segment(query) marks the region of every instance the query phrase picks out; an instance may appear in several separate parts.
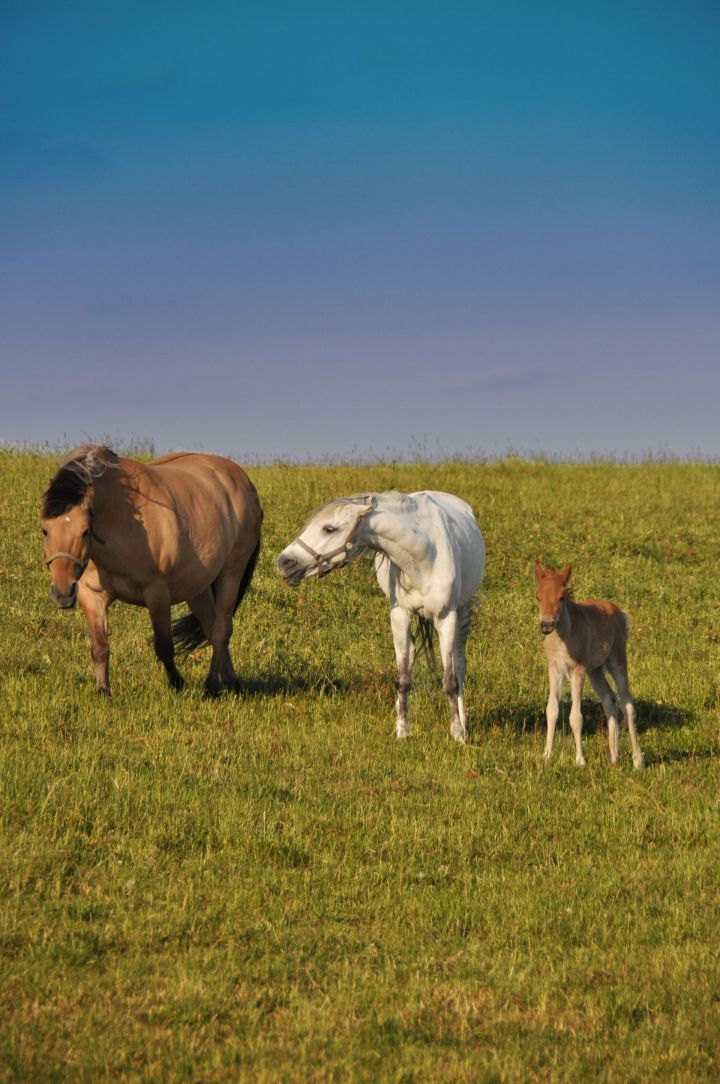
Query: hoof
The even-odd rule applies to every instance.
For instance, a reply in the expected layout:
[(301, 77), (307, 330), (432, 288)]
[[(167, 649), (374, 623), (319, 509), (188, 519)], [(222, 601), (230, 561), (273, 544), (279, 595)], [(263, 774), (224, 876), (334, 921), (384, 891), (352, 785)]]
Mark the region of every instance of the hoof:
[(634, 770), (639, 771), (644, 769), (645, 765), (644, 757), (641, 754), (639, 758), (633, 758), (633, 764)]
[(584, 757), (580, 757), (582, 758), (576, 758), (575, 762), (575, 766), (583, 768), (586, 766), (586, 761)]
[(203, 692), (203, 698), (207, 700), (217, 699), (220, 694), (220, 689), (216, 687), (205, 685)]
[(455, 741), (461, 744), (465, 744), (467, 735), (466, 728), (461, 725), (452, 724), (450, 732)]

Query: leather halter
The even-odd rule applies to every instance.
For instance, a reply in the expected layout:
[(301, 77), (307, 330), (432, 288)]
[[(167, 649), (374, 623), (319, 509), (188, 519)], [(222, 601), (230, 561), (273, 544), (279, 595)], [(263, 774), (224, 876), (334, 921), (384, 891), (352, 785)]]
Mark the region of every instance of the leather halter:
[(64, 551), (58, 551), (45, 559), (45, 564), (49, 567), (56, 559), (65, 558), (73, 562), (81, 571), (76, 579), (80, 579), (86, 569), (91, 557), (92, 542), (95, 536), (91, 529), (88, 541), (88, 551), (83, 561), (71, 553)]
[[(359, 530), (362, 519), (376, 508), (376, 502), (373, 497), (369, 504), (361, 508), (351, 529), (344, 543), (329, 552), (319, 553), (298, 537), (293, 541), (313, 557), (315, 564), (310, 566), (307, 571), (312, 571), (313, 567), (317, 570), (317, 577), (322, 578), (336, 568), (345, 567), (350, 561), (350, 552), (355, 544), (355, 540)], [(330, 565), (331, 560), (344, 552), (345, 560), (334, 565)]]

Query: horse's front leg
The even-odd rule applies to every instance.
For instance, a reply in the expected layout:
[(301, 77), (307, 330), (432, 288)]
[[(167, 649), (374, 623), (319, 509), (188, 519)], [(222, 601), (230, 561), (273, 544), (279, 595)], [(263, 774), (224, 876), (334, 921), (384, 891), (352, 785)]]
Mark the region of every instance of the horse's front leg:
[[(443, 666), (443, 687), (449, 702), (451, 715), (450, 733), (456, 740), (463, 743), (466, 739), (467, 729), (459, 677), (456, 667), (456, 656), (459, 645), (460, 626), (457, 611), (451, 610), (443, 617), (436, 620)], [(464, 669), (460, 674), (464, 678)]]
[(89, 625), (92, 658), (94, 663), (97, 689), (99, 693), (109, 697), (111, 693), (109, 679), (109, 627), (107, 610), (115, 597), (100, 587), (99, 581), (96, 586), (82, 578), (78, 588), (78, 600)]
[(183, 687), (184, 681), (174, 662), (174, 646), (172, 637), (170, 596), (167, 587), (163, 582), (153, 584), (145, 590), (144, 595), (145, 604), (149, 612), (153, 629), (155, 654), (164, 666), (172, 688), (179, 692)]
[(409, 693), (412, 686), (412, 669), (414, 658), (414, 646), (411, 634), (411, 614), (396, 604), (391, 609), (390, 616), (398, 673), (396, 685), (397, 694), (396, 705), (396, 734), (398, 739), (407, 738), (409, 731), (407, 713)]

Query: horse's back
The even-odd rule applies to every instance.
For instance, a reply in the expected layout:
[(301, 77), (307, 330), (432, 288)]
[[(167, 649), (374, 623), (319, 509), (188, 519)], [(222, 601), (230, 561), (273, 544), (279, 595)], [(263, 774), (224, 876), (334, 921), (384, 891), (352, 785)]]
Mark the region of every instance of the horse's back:
[(194, 506), (203, 495), (209, 504), (224, 503), (224, 498), (229, 496), (238, 510), (237, 504), (248, 505), (248, 510), (259, 514), (259, 499), (255, 487), (242, 467), (225, 457), (203, 453), (176, 452), (151, 460), (144, 469), (149, 481), (165, 489), (181, 504), (188, 495)]
[(256, 489), (242, 468), (228, 459), (202, 453), (173, 453), (143, 464), (129, 461), (134, 483), (126, 491), (135, 504), (151, 558), (169, 581), (174, 600), (189, 598), (196, 583), (213, 579), (228, 561), (243, 567), (260, 541), (262, 513)]
[(420, 491), (411, 495), (420, 507), (425, 506), (426, 512), (432, 520), (439, 514), (442, 524), (443, 532), (447, 537), (452, 567), (448, 568), (448, 573), (454, 581), (454, 586), (459, 590), (459, 605), (469, 602), (482, 580), (485, 562), (485, 546), (483, 536), (471, 506), (461, 498), (453, 494), (441, 491)]

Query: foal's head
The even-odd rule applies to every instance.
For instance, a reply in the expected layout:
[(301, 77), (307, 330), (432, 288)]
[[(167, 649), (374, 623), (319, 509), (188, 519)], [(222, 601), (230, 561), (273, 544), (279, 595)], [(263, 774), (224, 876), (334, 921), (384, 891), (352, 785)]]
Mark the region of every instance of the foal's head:
[(572, 567), (569, 563), (560, 572), (552, 567), (545, 568), (536, 560), (535, 567), (536, 597), (539, 603), (540, 617), (540, 625), (543, 635), (547, 635), (555, 629), (559, 621), (565, 601), (569, 594), (568, 583), (571, 575)]

